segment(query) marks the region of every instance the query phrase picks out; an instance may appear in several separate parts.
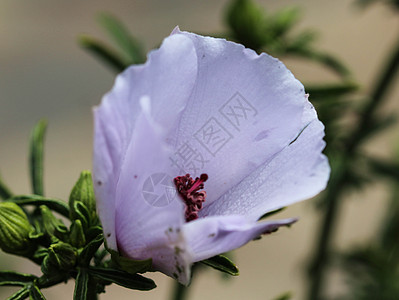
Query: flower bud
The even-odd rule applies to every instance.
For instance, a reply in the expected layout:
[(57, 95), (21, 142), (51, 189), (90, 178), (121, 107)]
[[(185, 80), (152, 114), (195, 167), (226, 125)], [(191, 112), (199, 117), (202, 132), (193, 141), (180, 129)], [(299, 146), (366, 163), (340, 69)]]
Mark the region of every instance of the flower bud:
[(66, 271), (75, 266), (77, 259), (77, 253), (76, 249), (69, 244), (62, 242), (58, 242), (51, 245), (48, 249), (48, 253), (43, 262), (42, 267), (42, 272), (47, 275), (61, 271)]
[[(93, 186), (92, 177), (90, 171), (83, 171), (80, 176), (80, 177), (73, 188), (69, 197), (70, 215), (71, 220), (81, 219), (82, 224), (86, 224), (89, 226), (97, 224), (98, 220), (96, 209), (96, 205)], [(82, 213), (82, 210), (77, 208), (77, 207), (78, 202), (86, 208), (83, 210), (88, 213)]]
[(29, 233), (34, 231), (34, 229), (29, 222), (27, 217), (23, 210), (16, 204), (12, 202), (0, 202), (0, 248), (5, 252), (18, 255), (27, 256), (31, 254), (34, 249), (34, 245), (29, 239)]

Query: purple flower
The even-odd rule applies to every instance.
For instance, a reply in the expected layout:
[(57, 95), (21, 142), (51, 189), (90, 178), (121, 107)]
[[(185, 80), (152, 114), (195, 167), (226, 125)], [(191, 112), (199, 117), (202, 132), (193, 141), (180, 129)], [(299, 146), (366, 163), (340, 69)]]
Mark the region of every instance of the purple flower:
[(257, 221), (266, 213), (313, 196), (325, 188), (329, 175), (328, 160), (321, 153), (324, 147), (324, 129), (306, 95), (303, 86), (280, 61), (264, 53), (260, 55), (238, 44), (220, 39), (201, 36), (176, 30), (163, 41), (161, 48), (151, 52), (145, 64), (131, 67), (117, 77), (114, 87), (103, 99), (101, 105), (95, 109), (94, 168), (94, 182), (98, 208), (108, 247), (130, 258), (139, 260), (152, 258), (153, 268), (175, 278), (184, 285), (189, 282), (191, 264), (239, 247), (262, 234), (272, 232), (280, 226), (291, 224), (297, 220)]

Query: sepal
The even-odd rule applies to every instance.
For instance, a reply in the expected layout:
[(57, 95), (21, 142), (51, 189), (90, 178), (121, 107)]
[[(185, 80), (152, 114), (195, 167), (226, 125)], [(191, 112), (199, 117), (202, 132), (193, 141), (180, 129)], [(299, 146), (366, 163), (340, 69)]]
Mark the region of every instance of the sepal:
[(107, 249), (108, 251), (111, 255), (112, 262), (116, 264), (117, 267), (131, 274), (142, 273), (149, 271), (152, 271), (152, 260), (151, 258), (143, 260), (135, 260), (125, 257), (121, 256), (118, 252), (110, 249)]
[(59, 239), (65, 241), (66, 238), (68, 233), (68, 229), (67, 228), (61, 220), (56, 218), (48, 207), (44, 205), (43, 204), (40, 208), (41, 213), (42, 217), (43, 227), (45, 231), (50, 237), (54, 236)]

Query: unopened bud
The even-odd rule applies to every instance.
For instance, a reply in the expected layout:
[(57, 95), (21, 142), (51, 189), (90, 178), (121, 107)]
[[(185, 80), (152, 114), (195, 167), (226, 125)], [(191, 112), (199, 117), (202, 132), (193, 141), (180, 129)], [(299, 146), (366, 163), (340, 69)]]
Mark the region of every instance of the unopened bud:
[(33, 232), (34, 230), (29, 221), (26, 215), (22, 209), (16, 204), (12, 202), (0, 202), (0, 248), (5, 252), (18, 255), (27, 256), (33, 253), (35, 247), (34, 243), (30, 241), (29, 237), (29, 233)]
[(54, 272), (62, 271), (66, 271), (75, 266), (77, 258), (77, 253), (76, 249), (69, 244), (62, 242), (58, 242), (51, 245), (48, 249), (48, 253), (43, 262), (42, 266), (42, 270), (44, 274), (48, 275)]
[[(96, 211), (96, 205), (93, 185), (91, 173), (90, 171), (83, 171), (71, 192), (69, 200), (70, 212), (70, 216), (71, 220), (81, 219), (82, 224), (86, 224), (89, 226), (98, 224), (98, 217)], [(86, 210), (88, 214), (87, 218), (83, 213), (77, 209), (77, 202), (80, 202), (85, 208), (85, 212)], [(82, 219), (83, 216), (88, 219), (86, 220)]]

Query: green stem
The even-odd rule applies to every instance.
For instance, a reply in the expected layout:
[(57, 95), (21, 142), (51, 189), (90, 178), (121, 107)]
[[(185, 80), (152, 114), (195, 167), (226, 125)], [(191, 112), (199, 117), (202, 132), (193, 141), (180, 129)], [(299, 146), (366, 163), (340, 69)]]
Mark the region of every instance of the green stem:
[(172, 297), (171, 299), (174, 300), (182, 300), (187, 299), (187, 295), (188, 293), (189, 287), (187, 287), (181, 284), (176, 281), (174, 284), (174, 287)]
[(86, 300), (98, 300), (98, 295), (96, 290), (97, 280), (91, 277), (89, 279), (88, 287), (88, 291)]
[(365, 135), (368, 129), (368, 124), (369, 120), (373, 119), (376, 111), (386, 98), (387, 93), (399, 68), (399, 42), (398, 42), (391, 57), (389, 58), (380, 75), (376, 85), (371, 94), (370, 100), (363, 109), (358, 125), (350, 136), (342, 155), (342, 164), (339, 170), (333, 170), (329, 186), (324, 198), (326, 204), (323, 222), (319, 235), (316, 252), (310, 265), (309, 276), (310, 281), (308, 300), (318, 300), (322, 299), (321, 294), (324, 286), (326, 269), (328, 265), (330, 245), (340, 208), (341, 204), (340, 197), (348, 185), (346, 177), (351, 167), (351, 162)]

